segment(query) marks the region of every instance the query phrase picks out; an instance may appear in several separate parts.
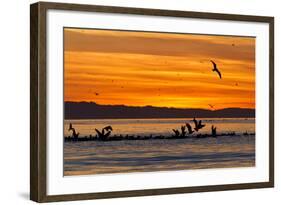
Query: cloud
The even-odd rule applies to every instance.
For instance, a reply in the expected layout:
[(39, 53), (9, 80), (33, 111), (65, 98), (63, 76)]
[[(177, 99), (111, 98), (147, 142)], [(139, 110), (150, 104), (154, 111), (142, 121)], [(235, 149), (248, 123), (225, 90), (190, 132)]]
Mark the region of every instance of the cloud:
[(214, 59), (218, 58), (240, 60), (242, 59), (251, 61), (254, 60), (255, 54), (255, 50), (253, 46), (255, 43), (255, 38), (215, 36), (176, 34), (150, 33), (121, 31), (87, 30), (87, 32), (78, 32), (71, 29), (65, 29), (64, 33), (65, 49), (67, 51), (98, 52), (108, 52), (134, 54), (161, 55), (164, 56), (187, 56), (191, 57), (202, 56), (208, 56), (209, 59)]

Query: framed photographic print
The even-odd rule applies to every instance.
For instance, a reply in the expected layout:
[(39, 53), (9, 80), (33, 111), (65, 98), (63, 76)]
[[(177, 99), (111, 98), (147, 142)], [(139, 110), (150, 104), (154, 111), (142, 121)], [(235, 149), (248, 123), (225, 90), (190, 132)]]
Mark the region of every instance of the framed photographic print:
[(31, 5), (30, 33), (31, 47), (30, 53), (31, 71), (31, 139), (30, 196), (33, 201), (43, 202), (184, 193), (274, 187), (274, 18), (270, 17), (164, 10), (40, 2)]

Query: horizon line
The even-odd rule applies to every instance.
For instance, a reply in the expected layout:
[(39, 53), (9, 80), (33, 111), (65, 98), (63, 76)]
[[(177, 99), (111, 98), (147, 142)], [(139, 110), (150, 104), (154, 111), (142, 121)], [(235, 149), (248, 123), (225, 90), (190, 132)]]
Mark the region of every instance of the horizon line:
[(200, 108), (191, 108), (185, 107), (187, 108), (179, 107), (165, 107), (167, 106), (161, 107), (150, 105), (146, 105), (142, 106), (134, 105), (116, 104), (99, 104), (93, 101), (64, 101), (64, 103), (93, 103), (100, 106), (117, 106), (134, 107), (140, 108), (149, 107), (160, 108), (177, 109), (190, 109), (194, 110), (198, 109), (202, 110), (215, 111), (227, 109), (248, 109), (255, 110), (255, 108), (243, 107), (228, 107), (216, 109)]

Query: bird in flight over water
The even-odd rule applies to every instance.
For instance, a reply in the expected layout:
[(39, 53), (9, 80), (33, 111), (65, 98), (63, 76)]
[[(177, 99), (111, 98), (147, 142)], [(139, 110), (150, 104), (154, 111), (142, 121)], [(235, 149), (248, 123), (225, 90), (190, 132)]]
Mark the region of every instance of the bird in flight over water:
[(221, 72), (219, 71), (215, 62), (211, 60), (209, 61), (211, 61), (213, 65), (213, 69), (212, 70), (213, 72), (217, 72), (218, 76), (219, 74), (220, 80), (222, 77)]

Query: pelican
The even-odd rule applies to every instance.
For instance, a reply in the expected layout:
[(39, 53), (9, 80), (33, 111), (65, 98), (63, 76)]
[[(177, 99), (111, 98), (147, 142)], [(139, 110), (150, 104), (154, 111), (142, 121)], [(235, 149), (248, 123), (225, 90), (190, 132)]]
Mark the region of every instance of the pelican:
[(178, 130), (172, 129), (175, 134), (175, 137), (177, 137), (181, 134), (180, 133)]
[(73, 129), (72, 124), (73, 123), (70, 123), (68, 131), (72, 130)]
[(97, 129), (94, 130), (97, 132), (98, 136), (99, 139), (103, 140), (107, 140), (107, 139), (110, 135), (113, 130), (114, 129), (110, 126), (107, 126), (101, 129), (103, 130), (101, 132)]
[(202, 122), (200, 119), (199, 122), (194, 118), (193, 121), (195, 125), (195, 126), (194, 130), (198, 132), (198, 131), (204, 127), (205, 127), (205, 124), (202, 124)]
[(76, 139), (78, 139), (78, 137), (80, 133), (78, 132), (77, 134), (74, 128), (73, 129), (73, 137)]
[(212, 131), (212, 137), (217, 137), (216, 129), (218, 129), (216, 127), (212, 125), (211, 129)]
[(204, 123), (203, 125), (201, 120), (199, 120), (198, 127), (200, 129), (204, 127), (205, 127), (205, 125)]
[(185, 126), (181, 126), (181, 136), (184, 137), (185, 137), (186, 133), (185, 127), (186, 128)]
[(216, 63), (214, 61), (210, 60), (211, 61), (213, 65), (213, 69), (212, 70), (213, 72), (217, 72), (221, 80), (221, 77), (222, 79), (221, 73), (218, 69)]
[(191, 134), (195, 131), (193, 131), (191, 125), (188, 123), (186, 123), (186, 126), (190, 135)]
[(69, 129), (67, 130), (72, 131), (72, 137), (73, 135), (74, 139), (78, 139), (79, 133), (80, 132), (76, 133), (76, 130), (72, 127), (72, 123), (70, 123), (69, 128)]
[(104, 130), (108, 131), (112, 131), (114, 129), (110, 126), (107, 126), (103, 128)]

